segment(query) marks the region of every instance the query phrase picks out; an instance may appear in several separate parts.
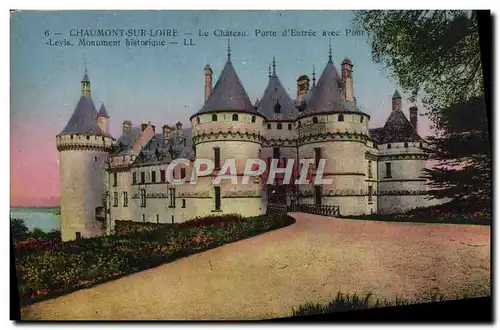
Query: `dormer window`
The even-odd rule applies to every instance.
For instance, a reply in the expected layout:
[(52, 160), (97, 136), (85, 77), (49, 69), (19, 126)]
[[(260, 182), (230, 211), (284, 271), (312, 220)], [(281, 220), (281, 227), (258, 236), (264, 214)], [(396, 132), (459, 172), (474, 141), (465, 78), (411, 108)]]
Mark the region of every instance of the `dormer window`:
[(280, 106), (278, 99), (274, 107), (275, 114), (276, 113), (281, 113), (281, 104)]
[(215, 122), (217, 121), (217, 114), (212, 114), (212, 121)]

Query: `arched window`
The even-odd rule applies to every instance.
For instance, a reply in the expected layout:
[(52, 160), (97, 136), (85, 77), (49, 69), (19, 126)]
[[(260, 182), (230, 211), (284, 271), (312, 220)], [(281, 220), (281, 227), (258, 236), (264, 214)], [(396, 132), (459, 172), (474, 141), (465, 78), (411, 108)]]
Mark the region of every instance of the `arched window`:
[(282, 124), (280, 123), (277, 124), (277, 129), (280, 130), (282, 129)]
[(256, 117), (254, 116), (253, 115), (251, 119), (252, 123), (255, 123), (256, 121)]
[(405, 142), (404, 144), (404, 148), (408, 148), (408, 142)]
[(313, 124), (319, 123), (318, 122), (318, 118), (317, 117), (313, 117), (312, 122), (313, 120)]
[(387, 149), (390, 149), (391, 148), (391, 144), (390, 143), (387, 145)]
[(217, 114), (212, 114), (212, 121), (215, 121), (213, 122), (217, 121)]
[(233, 122), (234, 121), (238, 121), (238, 114), (233, 114), (232, 117)]
[(343, 114), (339, 114), (338, 117), (338, 121), (341, 122), (339, 121), (344, 121), (344, 115)]
[(292, 130), (292, 125), (290, 122), (288, 125), (288, 130)]
[(197, 117), (197, 124), (200, 124), (200, 119), (201, 118)]

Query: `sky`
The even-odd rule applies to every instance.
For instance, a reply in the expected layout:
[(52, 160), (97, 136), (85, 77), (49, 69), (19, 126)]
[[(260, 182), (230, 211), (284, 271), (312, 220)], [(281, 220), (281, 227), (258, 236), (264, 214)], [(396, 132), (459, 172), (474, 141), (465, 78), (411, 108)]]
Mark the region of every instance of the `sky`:
[[(333, 61), (340, 72), (340, 62), (347, 56), (353, 62), (354, 92), (360, 109), (371, 115), (370, 128), (382, 126), (391, 112), (391, 97), (398, 86), (386, 70), (372, 61), (370, 42), (366, 35), (346, 35), (346, 29), (353, 31), (351, 11), (60, 11), (22, 11), (11, 14), (11, 90), (10, 94), (11, 168), (11, 206), (53, 206), (59, 203), (59, 157), (54, 136), (62, 131), (72, 114), (80, 96), (80, 83), (86, 66), (91, 83), (92, 97), (97, 108), (104, 102), (110, 117), (110, 133), (116, 138), (120, 136), (122, 122), (129, 119), (136, 125), (150, 121), (158, 129), (165, 124), (173, 124), (180, 120), (187, 127), (190, 116), (202, 108), (204, 96), (204, 66), (210, 64), (214, 72), (214, 85), (227, 59), (227, 36), (214, 36), (214, 30), (244, 31), (249, 35), (230, 37), (232, 62), (252, 102), (261, 97), (268, 81), (268, 67), (275, 56), (277, 74), (292, 98), (296, 98), (296, 79), (303, 74), (311, 75), (314, 64), (318, 80), (327, 62), (329, 45), (331, 39)], [(100, 29), (111, 29), (127, 31), (177, 29), (177, 37), (86, 37), (86, 40), (119, 40), (121, 45), (113, 47), (81, 46), (75, 33)], [(124, 41), (128, 39), (165, 40), (167, 47), (126, 47)], [(316, 36), (282, 36), (284, 29), (316, 31)], [(429, 135), (429, 121), (424, 117), (419, 117), (419, 133), (423, 136)], [(255, 36), (255, 29), (262, 31), (276, 31), (276, 36)], [(403, 109), (406, 115), (411, 104), (403, 99)], [(323, 36), (321, 31), (333, 31), (335, 36)], [(56, 41), (64, 45), (64, 40), (71, 42), (73, 46), (59, 46)], [(207, 37), (199, 36), (200, 31), (209, 33)], [(421, 113), (425, 111), (417, 102)]]

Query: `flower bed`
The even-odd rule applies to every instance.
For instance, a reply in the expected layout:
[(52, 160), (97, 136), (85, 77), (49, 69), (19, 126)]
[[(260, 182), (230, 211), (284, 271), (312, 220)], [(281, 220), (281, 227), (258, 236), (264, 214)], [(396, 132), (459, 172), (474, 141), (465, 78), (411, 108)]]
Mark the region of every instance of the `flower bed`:
[(61, 243), (53, 242), (21, 242), (16, 245), (16, 268), (21, 304), (26, 304), (45, 298), (59, 295), (162, 264), (185, 256), (286, 226), (295, 221), (289, 217), (280, 217), (262, 216), (246, 218), (236, 215), (221, 216), (200, 218), (178, 225), (174, 231), (171, 225), (153, 230), (118, 236), (106, 236)]

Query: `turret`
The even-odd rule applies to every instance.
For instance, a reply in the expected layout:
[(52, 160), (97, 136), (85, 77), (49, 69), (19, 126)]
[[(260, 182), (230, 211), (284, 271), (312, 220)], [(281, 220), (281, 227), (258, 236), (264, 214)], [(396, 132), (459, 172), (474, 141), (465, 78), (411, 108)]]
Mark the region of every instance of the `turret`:
[(350, 59), (346, 57), (341, 64), (342, 72), (343, 91), (344, 97), (346, 101), (354, 101), (353, 92), (353, 84), (352, 71), (353, 65)]
[(410, 122), (414, 128), (417, 133), (418, 133), (418, 110), (417, 106), (413, 106), (409, 108), (410, 114)]
[(108, 134), (109, 130), (109, 116), (106, 109), (104, 104), (102, 104), (98, 113), (97, 118), (99, 126), (101, 129), (105, 134)]
[(91, 94), (90, 81), (87, 72), (86, 68), (85, 70), (85, 73), (83, 78), (81, 82), (81, 96), (90, 96)]
[(212, 91), (212, 86), (213, 72), (209, 64), (208, 63), (205, 67), (204, 71), (205, 73), (205, 101), (208, 99)]
[(401, 97), (398, 91), (396, 90), (392, 98), (392, 111), (402, 111), (402, 108)]

